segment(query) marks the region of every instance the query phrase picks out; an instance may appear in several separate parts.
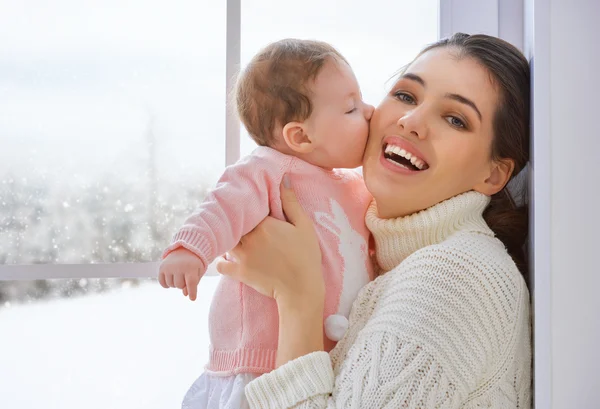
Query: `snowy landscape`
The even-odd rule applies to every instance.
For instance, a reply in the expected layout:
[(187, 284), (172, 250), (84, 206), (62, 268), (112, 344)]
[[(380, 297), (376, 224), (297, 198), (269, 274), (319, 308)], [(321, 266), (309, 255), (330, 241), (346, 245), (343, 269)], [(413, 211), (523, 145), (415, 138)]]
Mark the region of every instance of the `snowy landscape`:
[(160, 409), (180, 407), (182, 398), (190, 385), (201, 373), (208, 356), (208, 306), (219, 277), (205, 277), (199, 287), (198, 300), (191, 302), (175, 289), (164, 290), (156, 281), (145, 282), (138, 287), (115, 289), (107, 293), (37, 302), (27, 305), (16, 305), (0, 308), (0, 409), (76, 409)]

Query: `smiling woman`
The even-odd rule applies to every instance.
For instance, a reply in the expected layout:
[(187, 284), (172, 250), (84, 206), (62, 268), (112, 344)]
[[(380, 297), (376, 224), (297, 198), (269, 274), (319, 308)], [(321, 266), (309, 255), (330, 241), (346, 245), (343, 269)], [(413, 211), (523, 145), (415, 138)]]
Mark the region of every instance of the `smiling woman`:
[[(377, 134), (372, 133), (367, 151), (371, 153), (376, 149), (383, 149), (390, 139), (399, 133), (412, 136), (408, 139), (395, 137), (405, 145), (405, 150), (414, 152), (424, 162), (428, 164), (428, 170), (418, 172), (411, 178), (394, 179), (395, 188), (390, 190), (385, 181), (393, 179), (393, 175), (367, 178), (368, 183), (372, 183), (372, 193), (379, 193), (378, 184), (386, 183), (386, 197), (379, 209), (382, 215), (397, 217), (427, 208), (473, 186), (487, 194), (493, 193), (484, 182), (487, 178), (482, 175), (489, 173), (489, 156), (485, 153), (491, 149), (492, 135), (492, 124), (497, 96), (488, 92), (483, 85), (488, 83), (488, 73), (478, 69), (479, 63), (473, 59), (467, 58), (456, 60), (447, 57), (459, 53), (451, 49), (435, 49), (419, 57), (398, 80), (373, 116), (371, 127)], [(498, 185), (504, 186), (512, 168), (495, 166), (493, 177)], [(457, 77), (465, 83), (462, 89), (457, 89)], [(420, 188), (424, 182), (430, 188), (425, 191)], [(404, 201), (405, 195), (410, 195), (414, 200)], [(365, 173), (369, 172), (368, 160), (365, 164)], [(480, 108), (487, 121), (481, 120)], [(431, 70), (440, 65), (444, 70)], [(462, 174), (461, 178), (455, 177), (458, 172)], [(395, 196), (395, 201), (390, 195), (392, 191)], [(401, 210), (403, 202), (407, 208)], [(394, 208), (392, 213), (387, 207)], [(471, 100), (476, 100), (479, 107)]]
[[(401, 74), (380, 106), (373, 116), (371, 124), (371, 135), (365, 158), (365, 176), (369, 171), (369, 162), (376, 150), (382, 150), (380, 161), (390, 172), (415, 174), (410, 178), (395, 179), (393, 173), (365, 179), (373, 195), (380, 194), (383, 199), (378, 208), (381, 215), (388, 217), (403, 216), (431, 206), (470, 189), (492, 197), (492, 201), (485, 214), (486, 221), (507, 247), (523, 274), (527, 277), (528, 271), (524, 250), (528, 227), (527, 206), (517, 207), (504, 187), (511, 178), (523, 169), (529, 159), (529, 136), (529, 70), (515, 55), (506, 54), (502, 63), (491, 56), (492, 52), (504, 53), (500, 45), (492, 44), (489, 52), (474, 40), (468, 43), (473, 47), (467, 50), (457, 45), (460, 41), (458, 36), (444, 48), (427, 48)], [(402, 149), (414, 160), (427, 165), (426, 169), (407, 168), (406, 159), (390, 156), (389, 149), (402, 153)], [(499, 94), (485, 91), (491, 86), (495, 90), (504, 90)], [(399, 134), (410, 135), (410, 140), (393, 136)], [(480, 70), (482, 65), (489, 67), (490, 73)], [(420, 188), (424, 182), (430, 188), (424, 191)], [(382, 135), (374, 139), (373, 129)], [(444, 70), (432, 70), (434, 66), (444, 67)], [(405, 195), (412, 197), (411, 201), (402, 200)], [(393, 183), (395, 188), (389, 189), (388, 182)], [(389, 148), (390, 143), (402, 146)], [(459, 79), (464, 86), (458, 89)]]

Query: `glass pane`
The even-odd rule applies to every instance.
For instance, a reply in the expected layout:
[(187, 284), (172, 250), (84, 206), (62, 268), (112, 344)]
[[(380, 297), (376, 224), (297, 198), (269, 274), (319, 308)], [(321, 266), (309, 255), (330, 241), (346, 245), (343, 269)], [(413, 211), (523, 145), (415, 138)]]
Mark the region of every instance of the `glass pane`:
[(156, 261), (173, 234), (219, 176), (225, 161), (225, 2), (185, 0), (106, 0), (93, 7), (87, 2), (71, 0), (3, 2), (0, 14), (0, 37), (11, 41), (0, 41), (0, 237), (0, 264), (59, 263), (88, 263)]
[[(6, 294), (0, 293), (0, 323), (2, 343), (0, 350), (0, 407), (8, 409), (44, 408), (49, 409), (160, 409), (181, 407), (181, 402), (187, 389), (202, 372), (208, 357), (208, 307), (219, 277), (204, 277), (200, 283), (197, 301), (191, 302), (177, 290), (165, 290), (153, 280), (49, 280), (34, 291), (56, 294), (38, 302), (27, 299), (8, 301)], [(6, 282), (18, 294), (26, 294), (32, 282)], [(55, 298), (70, 293), (70, 298)]]
[[(348, 61), (354, 70), (366, 101), (376, 106), (392, 84), (387, 81), (404, 65), (410, 62), (424, 46), (437, 40), (438, 36), (438, 0), (397, 0), (392, 2), (385, 0), (374, 0), (367, 3), (363, 0), (328, 1), (312, 0), (303, 1), (300, 6), (295, 3), (273, 0), (243, 0), (242, 4), (241, 45), (241, 62), (244, 67), (255, 53), (270, 42), (287, 37), (315, 39), (328, 42), (337, 48)], [(243, 130), (242, 135), (242, 155), (249, 153), (256, 146)]]

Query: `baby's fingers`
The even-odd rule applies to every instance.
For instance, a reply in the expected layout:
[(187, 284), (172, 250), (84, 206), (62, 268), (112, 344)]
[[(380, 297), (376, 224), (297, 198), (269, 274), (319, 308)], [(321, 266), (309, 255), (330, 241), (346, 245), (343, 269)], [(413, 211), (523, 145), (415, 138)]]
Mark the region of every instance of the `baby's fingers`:
[(163, 288), (169, 288), (166, 281), (165, 275), (166, 274), (162, 271), (159, 272), (158, 280), (160, 284)]
[(189, 293), (189, 297), (191, 301), (195, 301), (197, 294), (197, 287), (199, 283), (199, 279), (198, 275), (192, 274), (186, 274), (185, 279), (184, 295), (188, 295)]
[(167, 286), (167, 288), (171, 288), (175, 287), (174, 282), (174, 278), (172, 273), (170, 272), (165, 272), (164, 274), (165, 278), (165, 282)]
[(173, 282), (174, 280), (174, 285), (176, 288), (183, 289), (186, 285), (186, 281), (185, 277), (183, 273), (176, 273), (175, 272)]

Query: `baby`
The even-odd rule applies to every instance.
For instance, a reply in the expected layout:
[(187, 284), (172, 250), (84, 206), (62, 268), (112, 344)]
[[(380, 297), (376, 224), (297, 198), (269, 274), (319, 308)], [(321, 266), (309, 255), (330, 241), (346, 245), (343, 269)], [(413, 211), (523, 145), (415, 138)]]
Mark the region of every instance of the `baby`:
[[(239, 117), (250, 135), (259, 146), (253, 153), (226, 169), (216, 186), (175, 235), (172, 244), (165, 250), (159, 274), (161, 286), (181, 288), (192, 300), (196, 298), (197, 284), (211, 262), (237, 245), (241, 237), (252, 230), (268, 215), (284, 220), (279, 188), (283, 175), (287, 174), (300, 204), (313, 221), (320, 241), (324, 279), (326, 286), (324, 325), (326, 350), (330, 350), (345, 333), (351, 306), (360, 289), (373, 278), (368, 251), (369, 233), (363, 220), (371, 198), (360, 175), (351, 169), (360, 166), (368, 135), (368, 124), (374, 108), (364, 103), (354, 74), (344, 57), (330, 45), (323, 42), (287, 39), (269, 45), (258, 53), (240, 75), (236, 87), (236, 100)], [(206, 371), (194, 384), (185, 397), (183, 407), (245, 407), (243, 388), (252, 379), (275, 368), (278, 339), (278, 313), (275, 301), (230, 278), (223, 276), (214, 295), (209, 316), (210, 356)]]

